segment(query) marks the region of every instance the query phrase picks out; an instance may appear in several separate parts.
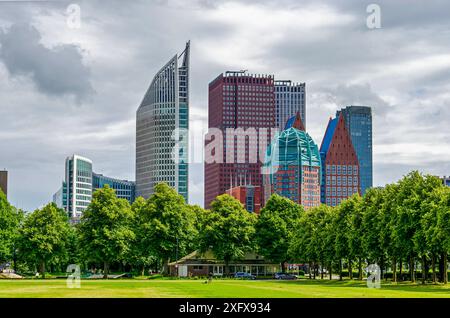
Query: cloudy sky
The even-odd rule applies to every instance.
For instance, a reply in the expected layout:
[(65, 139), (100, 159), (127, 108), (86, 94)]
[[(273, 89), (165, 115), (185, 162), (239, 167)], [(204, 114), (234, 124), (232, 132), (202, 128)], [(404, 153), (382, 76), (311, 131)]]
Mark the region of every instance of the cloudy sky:
[[(181, 52), (187, 40), (191, 39), (191, 127), (203, 127), (207, 119), (207, 84), (225, 70), (246, 69), (255, 74), (274, 74), (276, 78), (304, 82), (307, 86), (307, 127), (314, 140), (320, 145), (328, 119), (337, 109), (350, 104), (372, 106), (374, 115), (374, 185), (382, 185), (395, 181), (412, 169), (439, 175), (450, 175), (450, 1), (354, 1), (350, 0), (310, 1), (222, 1), (206, 0), (126, 1), (102, 0), (74, 1), (0, 1), (0, 167), (10, 171), (9, 200), (18, 207), (32, 210), (50, 201), (63, 179), (65, 156), (75, 153), (91, 158), (96, 172), (134, 181), (135, 155), (135, 112), (155, 72), (175, 54)], [(203, 204), (203, 169), (200, 163), (191, 166), (190, 202)], [(381, 29), (368, 29), (366, 6), (375, 2), (381, 7)], [(81, 28), (74, 28), (66, 9), (72, 2), (79, 4), (81, 11)]]

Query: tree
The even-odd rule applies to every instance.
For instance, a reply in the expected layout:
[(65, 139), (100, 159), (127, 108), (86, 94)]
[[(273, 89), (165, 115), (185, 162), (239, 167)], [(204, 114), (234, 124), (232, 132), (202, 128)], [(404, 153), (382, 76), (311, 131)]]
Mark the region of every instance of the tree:
[(20, 212), (10, 205), (5, 195), (0, 188), (0, 263), (5, 262), (11, 260), (14, 256), (14, 246), (18, 235), (19, 227), (20, 216)]
[(420, 242), (425, 240), (424, 233), (421, 229), (421, 221), (424, 215), (424, 212), (421, 207), (422, 203), (426, 200), (435, 188), (443, 186), (438, 178), (430, 176), (423, 177), (418, 171), (413, 171), (400, 180), (398, 184), (397, 201), (397, 217), (393, 232), (397, 245), (400, 245), (409, 260), (410, 280), (415, 283), (415, 265), (417, 256), (422, 257), (422, 266), (426, 268), (426, 247)]
[[(362, 281), (362, 263), (365, 256), (365, 251), (362, 243), (363, 233), (363, 229), (362, 225), (363, 221), (362, 198), (358, 195), (354, 195), (347, 200), (346, 203), (352, 209), (352, 213), (350, 217), (350, 229), (348, 237), (349, 241), (349, 245), (350, 253), (351, 258), (358, 260), (358, 279)], [(352, 275), (350, 272), (350, 278)]]
[(183, 197), (165, 183), (160, 183), (155, 186), (154, 192), (146, 202), (139, 201), (139, 207), (135, 208), (136, 212), (136, 216), (139, 221), (140, 227), (139, 231), (140, 241), (144, 249), (144, 253), (155, 256), (162, 261), (164, 273), (168, 271), (168, 264), (170, 260), (190, 252), (194, 249), (194, 240), (197, 235), (196, 228), (194, 227), (195, 217), (193, 210), (189, 208), (185, 202)]
[[(432, 273), (432, 280), (435, 284), (437, 280), (436, 273), (436, 262), (439, 255), (445, 254), (445, 241), (448, 236), (442, 229), (443, 221), (442, 213), (441, 211), (446, 209), (446, 199), (450, 192), (450, 188), (446, 187), (441, 187), (433, 190), (427, 200), (423, 202), (421, 206), (424, 212), (424, 215), (421, 221), (421, 227), (424, 234), (425, 241), (427, 248), (430, 252)], [(441, 281), (444, 281), (445, 276), (441, 274)], [(438, 220), (440, 221), (438, 226)]]
[(351, 223), (351, 217), (353, 212), (354, 206), (353, 201), (349, 200), (342, 201), (337, 210), (336, 216), (334, 219), (334, 227), (336, 231), (335, 246), (336, 253), (336, 257), (339, 263), (340, 279), (342, 281), (342, 260), (346, 258), (348, 259), (349, 273), (349, 277), (352, 278), (352, 263), (350, 245)]
[(142, 277), (145, 273), (146, 267), (150, 266), (157, 260), (156, 258), (149, 249), (149, 246), (145, 243), (144, 239), (146, 234), (145, 229), (144, 224), (142, 219), (143, 213), (140, 213), (145, 206), (146, 202), (143, 197), (138, 197), (131, 206), (132, 214), (133, 216), (131, 224), (131, 228), (135, 236), (130, 245), (128, 252), (125, 257), (128, 263), (132, 264), (132, 267), (136, 266), (140, 268), (141, 273)]
[(383, 218), (382, 209), (384, 201), (384, 189), (370, 188), (365, 194), (363, 199), (361, 208), (363, 212), (361, 225), (362, 227), (362, 244), (364, 252), (369, 264), (374, 263), (381, 264), (384, 257), (385, 252), (382, 247), (381, 243), (383, 227)]
[(283, 273), (285, 270), (285, 264), (288, 260), (288, 253), (289, 243), (295, 231), (298, 227), (300, 218), (304, 212), (302, 207), (289, 199), (273, 194), (267, 202), (262, 210), (255, 227), (256, 231), (255, 237), (259, 252), (268, 259), (280, 263)]
[(45, 279), (46, 265), (47, 263), (60, 257), (67, 252), (68, 240), (68, 235), (70, 230), (67, 216), (63, 210), (58, 208), (53, 202), (40, 209), (36, 210), (27, 216), (20, 230), (19, 252), (29, 260), (36, 262), (40, 265), (40, 272)]
[(255, 248), (253, 238), (255, 231), (256, 216), (254, 214), (247, 212), (239, 201), (227, 194), (217, 196), (211, 204), (211, 210), (207, 213), (206, 220), (206, 224), (199, 236), (199, 243), (200, 251), (203, 252), (210, 250), (214, 253), (215, 257), (224, 261), (225, 265), (225, 273), (229, 275), (229, 265), (230, 261), (244, 257), (245, 253)]
[(447, 271), (448, 265), (448, 254), (450, 251), (450, 189), (446, 187), (444, 191), (443, 189), (441, 204), (439, 206), (437, 218), (437, 228), (436, 233), (442, 242), (442, 270), (441, 272), (442, 280), (446, 285), (448, 282), (448, 275)]
[(323, 220), (326, 216), (326, 210), (329, 207), (321, 206), (312, 208), (306, 211), (299, 220), (298, 226), (294, 233), (290, 243), (288, 252), (291, 258), (300, 261), (302, 261), (309, 264), (309, 273), (310, 279), (313, 273), (316, 278), (316, 270), (318, 262), (324, 263), (324, 254), (323, 244), (321, 244), (321, 238), (320, 233), (322, 229)]
[(103, 262), (104, 266), (104, 278), (107, 278), (109, 271), (110, 263), (123, 260), (130, 250), (130, 244), (135, 237), (131, 227), (133, 216), (130, 206), (127, 200), (117, 198), (115, 191), (105, 184), (105, 187), (94, 192), (92, 200), (88, 208), (84, 211), (79, 224), (80, 242), (80, 247), (86, 260), (91, 261)]

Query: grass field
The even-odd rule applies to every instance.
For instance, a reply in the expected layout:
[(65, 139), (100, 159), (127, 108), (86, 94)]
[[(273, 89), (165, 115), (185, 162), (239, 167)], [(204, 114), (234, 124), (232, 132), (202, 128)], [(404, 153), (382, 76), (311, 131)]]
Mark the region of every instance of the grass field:
[(76, 297), (85, 297), (89, 298), (100, 297), (127, 297), (150, 298), (162, 297), (179, 298), (212, 297), (225, 298), (232, 297), (241, 298), (314, 297), (342, 297), (349, 298), (372, 297), (380, 298), (385, 297), (450, 297), (450, 285), (445, 286), (441, 285), (401, 284), (382, 284), (381, 289), (368, 289), (364, 282), (352, 281), (312, 281), (308, 280), (288, 281), (251, 281), (229, 280), (215, 280), (210, 284), (206, 284), (201, 280), (98, 280), (94, 281), (82, 280), (80, 289), (67, 288), (65, 280), (0, 280), (0, 297), (49, 297), (53, 298)]

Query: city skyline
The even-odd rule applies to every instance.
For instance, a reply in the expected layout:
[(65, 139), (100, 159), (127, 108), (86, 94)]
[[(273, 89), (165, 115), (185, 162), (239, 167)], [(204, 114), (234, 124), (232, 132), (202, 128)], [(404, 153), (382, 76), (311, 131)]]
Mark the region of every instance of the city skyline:
[[(256, 5), (237, 1), (228, 3), (191, 1), (188, 5), (177, 2), (151, 4), (138, 2), (125, 6), (114, 0), (107, 9), (98, 1), (80, 1), (82, 20), (81, 29), (67, 29), (64, 3), (26, 4), (2, 3), (0, 14), (0, 122), (0, 148), (0, 167), (9, 170), (8, 197), (13, 204), (30, 211), (46, 203), (61, 181), (62, 161), (69, 153), (78, 153), (98, 163), (98, 170), (121, 179), (134, 180), (134, 138), (135, 112), (150, 79), (167, 59), (188, 39), (192, 39), (192, 62), (191, 126), (204, 127), (206, 122), (207, 84), (215, 75), (228, 69), (248, 69), (252, 73), (276, 74), (279, 78), (306, 83), (307, 119), (306, 126), (314, 141), (320, 144), (329, 117), (347, 105), (370, 105), (373, 112), (374, 186), (382, 186), (413, 169), (436, 175), (448, 175), (450, 170), (449, 128), (444, 119), (449, 118), (448, 93), (449, 44), (444, 35), (450, 23), (444, 14), (446, 8), (420, 5), (405, 7), (399, 4), (379, 1), (382, 11), (382, 29), (372, 31), (366, 27), (366, 4), (346, 4), (332, 1), (306, 2), (300, 7), (293, 1), (283, 1), (283, 6), (267, 2)], [(203, 200), (203, 166), (195, 163), (191, 168), (190, 202), (202, 204)], [(40, 65), (53, 71), (46, 73)], [(208, 15), (200, 14), (207, 9)], [(267, 18), (271, 23), (262, 23)]]

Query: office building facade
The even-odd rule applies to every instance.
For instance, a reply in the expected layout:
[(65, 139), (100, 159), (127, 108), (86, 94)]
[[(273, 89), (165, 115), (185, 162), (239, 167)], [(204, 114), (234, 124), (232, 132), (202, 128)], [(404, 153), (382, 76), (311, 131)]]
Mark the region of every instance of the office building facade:
[(76, 223), (80, 218), (91, 202), (93, 194), (96, 190), (102, 188), (107, 184), (114, 190), (118, 198), (123, 198), (133, 204), (135, 197), (135, 183), (131, 181), (118, 179), (105, 176), (93, 172), (93, 162), (89, 159), (75, 154), (66, 158), (65, 165), (65, 178), (57, 192), (53, 196), (53, 201), (58, 207), (63, 209), (67, 212), (71, 222)]
[(66, 190), (65, 203), (63, 203), (69, 216), (73, 220), (78, 220), (91, 202), (92, 198), (92, 161), (89, 159), (78, 155), (74, 155), (66, 158), (65, 167), (65, 180)]
[(153, 193), (154, 187), (157, 183), (165, 182), (172, 187), (188, 201), (188, 145), (187, 130), (189, 126), (189, 73), (190, 43), (187, 42), (185, 49), (180, 55), (175, 55), (165, 66), (160, 69), (153, 79), (136, 113), (136, 196), (147, 198)]
[(300, 113), (297, 114), (288, 120), (283, 131), (274, 139), (271, 145), (267, 150), (266, 161), (264, 165), (267, 173), (264, 176), (264, 202), (267, 202), (271, 194), (276, 193), (289, 199), (301, 205), (306, 209), (321, 205), (321, 160), (319, 150), (317, 145), (306, 131), (301, 119)]
[(8, 191), (8, 171), (4, 170), (2, 171), (0, 171), (0, 189), (7, 197)]
[(106, 185), (115, 190), (116, 196), (120, 198), (128, 200), (132, 204), (135, 199), (135, 182), (124, 180), (117, 179), (105, 176), (101, 174), (93, 173), (93, 182), (92, 187), (95, 193), (95, 190), (103, 188)]
[(361, 193), (364, 194), (367, 190), (373, 186), (373, 164), (372, 121), (372, 112), (370, 107), (364, 106), (348, 106), (337, 112), (336, 117), (339, 117), (341, 113), (344, 118), (346, 127), (349, 133), (359, 161)]
[(262, 203), (262, 188), (258, 186), (248, 185), (241, 186), (236, 186), (231, 188), (226, 191), (226, 193), (232, 196), (242, 203), (244, 207), (248, 212), (253, 213), (259, 214), (261, 209)]
[(306, 128), (306, 92), (305, 83), (294, 83), (289, 80), (276, 80), (275, 83), (276, 116), (276, 126), (282, 131), (288, 119), (294, 116), (298, 113), (300, 113), (301, 119)]
[(322, 175), (321, 202), (331, 206), (336, 206), (340, 204), (342, 200), (346, 199), (356, 193), (361, 194), (359, 173), (359, 163), (357, 155), (352, 143), (350, 135), (346, 127), (343, 113), (340, 116), (333, 119), (330, 118), (320, 149), (320, 153), (322, 164)]
[[(265, 149), (271, 140), (271, 131), (275, 126), (275, 101), (273, 76), (267, 75), (254, 75), (248, 74), (244, 71), (229, 71), (224, 74), (221, 74), (209, 84), (208, 109), (208, 134), (214, 129), (222, 132), (223, 145), (220, 150), (216, 149), (221, 155), (219, 162), (205, 162), (204, 203), (205, 208), (209, 208), (211, 203), (218, 195), (226, 193), (230, 186), (230, 180), (237, 184), (237, 180), (244, 180), (244, 184), (249, 184), (262, 188), (262, 180), (261, 169), (264, 158)], [(214, 141), (207, 136), (205, 144), (205, 155), (208, 156), (209, 143)], [(249, 129), (255, 131), (257, 135), (245, 137)], [(241, 145), (237, 144), (240, 137), (245, 138), (245, 142)]]
[(66, 212), (67, 210), (67, 185), (65, 181), (63, 181), (61, 186), (57, 192), (53, 195), (53, 203), (55, 203), (58, 207), (64, 209)]

